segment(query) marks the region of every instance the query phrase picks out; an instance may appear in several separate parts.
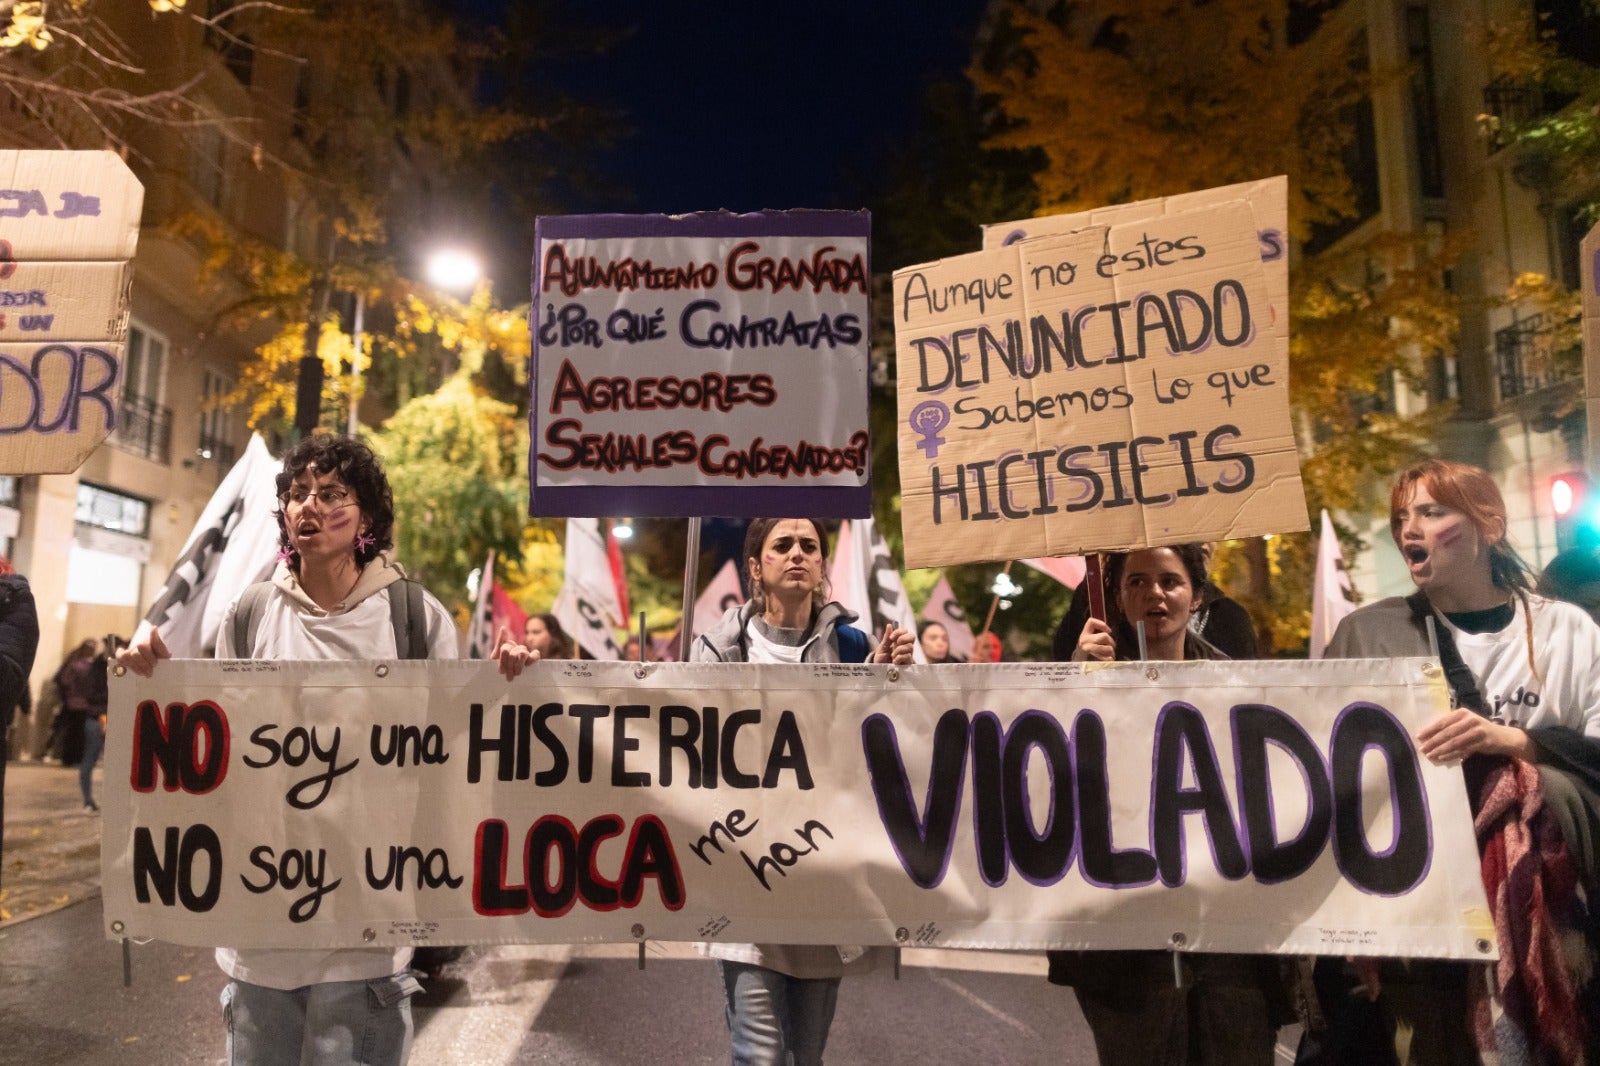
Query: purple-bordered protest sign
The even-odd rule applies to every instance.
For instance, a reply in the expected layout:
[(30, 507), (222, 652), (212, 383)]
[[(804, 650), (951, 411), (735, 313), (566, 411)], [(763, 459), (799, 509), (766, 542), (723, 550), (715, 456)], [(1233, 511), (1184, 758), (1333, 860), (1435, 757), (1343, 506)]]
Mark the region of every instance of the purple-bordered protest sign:
[(533, 336), (530, 418), (530, 514), (537, 516), (682, 516), (789, 514), (864, 517), (870, 513), (870, 457), (867, 408), (869, 343), (870, 217), (866, 212), (792, 211), (749, 214), (595, 215), (540, 218), (536, 226), (530, 323)]

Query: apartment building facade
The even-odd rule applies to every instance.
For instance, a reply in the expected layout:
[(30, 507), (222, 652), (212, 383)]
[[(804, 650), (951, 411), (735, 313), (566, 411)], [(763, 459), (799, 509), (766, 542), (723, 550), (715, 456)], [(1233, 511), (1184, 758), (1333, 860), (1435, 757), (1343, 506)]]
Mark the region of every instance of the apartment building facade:
[[(0, 88), (0, 148), (117, 150), (145, 187), (144, 208), (133, 275), (129, 331), (116, 430), (74, 474), (0, 477), (0, 549), (32, 583), (40, 613), (41, 638), (33, 680), (35, 692), (79, 640), (111, 634), (130, 635), (171, 569), (207, 501), (248, 441), (245, 411), (212, 402), (234, 390), (242, 364), (270, 333), (265, 322), (253, 334), (225, 321), (224, 312), (250, 294), (238, 278), (206, 261), (207, 246), (181, 218), (318, 261), (326, 258), (330, 230), (314, 179), (314, 134), (305, 121), (316, 93), (330, 94), (339, 57), (331, 44), (307, 33), (304, 48), (257, 48), (244, 20), (201, 21), (234, 8), (237, 0), (190, 1), (187, 16), (156, 14), (142, 3), (98, 4), (95, 45), (158, 77), (150, 79), (109, 69), (88, 75), (46, 49), (33, 58), (10, 54), (6, 62), (35, 63), (41, 82), (55, 81), (79, 90), (108, 87), (149, 94), (151, 84), (179, 87), (184, 104), (164, 119), (159, 107), (137, 114), (82, 109), (70, 95), (8, 83)], [(430, 176), (427, 156), (396, 143), (389, 155), (362, 160), (383, 196), (413, 219), (426, 218)], [(372, 94), (395, 113), (443, 94), (461, 100), (462, 74), (442, 59), (424, 82), (399, 71), (377, 78)]]
[[(1556, 475), (1583, 467), (1585, 429), (1577, 361), (1555, 358), (1543, 314), (1504, 299), (1518, 276), (1537, 273), (1578, 288), (1578, 245), (1584, 231), (1575, 205), (1557, 200), (1523, 164), (1521, 152), (1503, 134), (1506, 125), (1561, 103), (1496, 70), (1488, 40), (1492, 31), (1550, 29), (1567, 49), (1600, 45), (1600, 21), (1585, 13), (1581, 0), (1494, 0), (1470, 4), (1454, 0), (1347, 0), (1327, 14), (1321, 32), (1330, 39), (1352, 33), (1372, 76), (1372, 90), (1357, 114), (1350, 166), (1363, 212), (1329, 248), (1385, 231), (1424, 235), (1453, 249), (1447, 284), (1460, 303), (1460, 327), (1452, 352), (1418, 353), (1427, 387), (1415, 392), (1398, 379), (1386, 384), (1391, 409), (1406, 413), (1448, 400), (1457, 405), (1437, 440), (1439, 455), (1480, 465), (1493, 473), (1508, 502), (1511, 538), (1533, 568), (1542, 569), (1559, 550), (1549, 488)], [(1350, 569), (1365, 599), (1408, 591), (1412, 584), (1387, 532), (1385, 516), (1347, 516), (1373, 545)]]

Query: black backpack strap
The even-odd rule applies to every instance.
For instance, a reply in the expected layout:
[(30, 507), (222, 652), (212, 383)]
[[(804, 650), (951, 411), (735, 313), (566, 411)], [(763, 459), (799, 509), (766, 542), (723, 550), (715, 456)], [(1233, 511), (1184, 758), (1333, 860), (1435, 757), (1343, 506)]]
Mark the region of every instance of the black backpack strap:
[(241, 593), (233, 619), (233, 641), (235, 657), (244, 659), (253, 657), (255, 641), (260, 625), (262, 612), (268, 596), (272, 593), (274, 587), (271, 582), (258, 582), (250, 585)]
[(398, 659), (427, 659), (428, 652), (426, 607), (421, 583), (404, 578), (388, 588), (392, 623)]
[(1490, 717), (1488, 706), (1471, 671), (1462, 659), (1450, 628), (1435, 617), (1431, 604), (1423, 593), (1417, 592), (1405, 598), (1414, 619), (1426, 632), (1428, 620), (1432, 619), (1441, 665), (1445, 672), (1448, 685), (1457, 706), (1467, 708), (1484, 717)]

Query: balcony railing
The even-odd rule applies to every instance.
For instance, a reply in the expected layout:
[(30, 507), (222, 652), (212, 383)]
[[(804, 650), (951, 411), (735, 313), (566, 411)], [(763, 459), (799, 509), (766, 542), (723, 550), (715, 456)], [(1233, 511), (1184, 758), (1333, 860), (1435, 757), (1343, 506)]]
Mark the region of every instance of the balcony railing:
[(197, 451), (198, 458), (215, 464), (220, 476), (232, 468), (236, 460), (235, 447), (229, 442), (202, 432), (199, 441)]
[(141, 397), (123, 395), (119, 411), (119, 423), (116, 431), (110, 438), (110, 443), (124, 451), (163, 464), (170, 464), (172, 414), (170, 409)]
[(1532, 82), (1501, 74), (1486, 85), (1483, 92), (1487, 139), (1490, 155), (1509, 145), (1511, 139), (1511, 130), (1532, 120), (1547, 112), (1546, 100), (1541, 89)]
[(1549, 330), (1544, 313), (1535, 313), (1495, 332), (1495, 357), (1502, 401), (1514, 399), (1569, 379), (1575, 375), (1563, 370), (1550, 346), (1548, 336)]

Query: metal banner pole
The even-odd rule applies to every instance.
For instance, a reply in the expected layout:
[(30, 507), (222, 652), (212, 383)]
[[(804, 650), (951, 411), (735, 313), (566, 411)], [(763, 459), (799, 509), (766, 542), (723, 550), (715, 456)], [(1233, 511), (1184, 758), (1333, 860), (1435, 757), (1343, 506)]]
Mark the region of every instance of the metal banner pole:
[(687, 663), (693, 636), (693, 615), (696, 592), (700, 546), (701, 518), (695, 517), (688, 520), (686, 543), (683, 613), (680, 625), (680, 646), (679, 661)]

